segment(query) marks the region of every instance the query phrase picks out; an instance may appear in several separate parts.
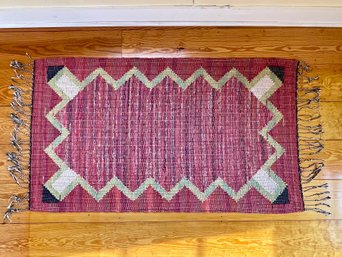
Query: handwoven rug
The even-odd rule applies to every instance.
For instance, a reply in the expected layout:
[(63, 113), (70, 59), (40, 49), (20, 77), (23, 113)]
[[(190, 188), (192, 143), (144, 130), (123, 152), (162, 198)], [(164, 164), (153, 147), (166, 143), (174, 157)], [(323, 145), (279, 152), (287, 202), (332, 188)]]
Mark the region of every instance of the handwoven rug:
[[(29, 195), (14, 195), (7, 214), (21, 210), (22, 202), (28, 199), (30, 211), (71, 212), (232, 212), (255, 213), (285, 213), (302, 211), (309, 209), (327, 213), (315, 204), (327, 199), (326, 185), (314, 186), (309, 184), (322, 168), (323, 163), (310, 157), (321, 150), (320, 134), (321, 130), (315, 106), (319, 98), (319, 88), (310, 86), (315, 79), (304, 75), (310, 69), (296, 60), (280, 59), (206, 59), (166, 58), (150, 59), (128, 58), (109, 59), (99, 58), (54, 58), (50, 59), (38, 59), (28, 65), (15, 61), (11, 64), (16, 74), (14, 81), (18, 84), (10, 86), (14, 93), (13, 108), (16, 112), (11, 115), (16, 127), (11, 142), (17, 152), (8, 153), (9, 159), (13, 164), (10, 173), (18, 184), (29, 183)], [(304, 204), (303, 192), (318, 188), (325, 191), (311, 195), (312, 204)], [(30, 81), (23, 76), (33, 70), (33, 87), (31, 96)], [(30, 136), (27, 150), (24, 146), (26, 141), (20, 140), (20, 133)], [(12, 168), (28, 160), (28, 170)]]

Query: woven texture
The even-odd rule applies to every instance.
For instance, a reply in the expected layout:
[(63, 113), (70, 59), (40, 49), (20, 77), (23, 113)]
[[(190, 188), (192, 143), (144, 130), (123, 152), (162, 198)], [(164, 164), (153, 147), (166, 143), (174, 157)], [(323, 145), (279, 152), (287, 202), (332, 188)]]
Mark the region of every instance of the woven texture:
[(284, 213), (304, 210), (299, 171), (297, 135), (296, 87), (297, 61), (281, 59), (105, 59), (83, 58), (36, 59), (34, 77), (31, 139), (30, 210), (47, 211), (178, 212), (239, 212)]

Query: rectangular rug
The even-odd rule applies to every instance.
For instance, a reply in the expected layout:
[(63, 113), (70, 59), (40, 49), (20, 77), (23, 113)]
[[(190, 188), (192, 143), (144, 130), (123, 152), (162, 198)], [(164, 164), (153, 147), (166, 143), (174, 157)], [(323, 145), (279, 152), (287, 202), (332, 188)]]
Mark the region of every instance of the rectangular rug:
[[(319, 206), (329, 206), (324, 201), (328, 199), (326, 185), (314, 186), (309, 184), (323, 167), (322, 161), (311, 157), (322, 149), (320, 135), (322, 131), (317, 114), (317, 105), (319, 98), (319, 89), (311, 84), (317, 79), (308, 77), (309, 68), (296, 60), (280, 59), (206, 59), (166, 58), (150, 59), (128, 58), (109, 59), (99, 58), (54, 58), (36, 60), (28, 65), (14, 60), (11, 64), (15, 72), (12, 88), (14, 94), (12, 119), (16, 125), (11, 141), (16, 151), (9, 153), (9, 159), (12, 163), (10, 173), (18, 184), (28, 184), (29, 193), (25, 195), (13, 195), (7, 214), (22, 210), (25, 201), (29, 202), (29, 210), (36, 211), (69, 212), (232, 212), (255, 213), (285, 213), (302, 211), (309, 209), (328, 214)], [(304, 200), (303, 192), (315, 189), (323, 191), (308, 196), (308, 205)], [(33, 84), (31, 89), (28, 77), (33, 70)], [(29, 140), (21, 140), (25, 135), (29, 135)], [(26, 160), (28, 169), (23, 168)]]

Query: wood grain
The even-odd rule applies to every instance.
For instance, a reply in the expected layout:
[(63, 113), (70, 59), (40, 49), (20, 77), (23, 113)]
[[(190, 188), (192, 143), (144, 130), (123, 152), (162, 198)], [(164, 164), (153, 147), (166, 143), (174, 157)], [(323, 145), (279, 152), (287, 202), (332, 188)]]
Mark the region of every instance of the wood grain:
[(324, 167), (323, 171), (319, 174), (318, 178), (323, 179), (337, 179), (341, 180), (342, 178), (342, 141), (338, 141), (335, 140), (331, 141), (324, 141), (324, 148), (322, 152), (318, 155), (318, 157), (324, 160), (325, 167)]
[(322, 257), (341, 256), (342, 250), (342, 221), (336, 221), (286, 221), (270, 221), (265, 223), (255, 222), (236, 222), (232, 223), (210, 222), (139, 222), (98, 224), (94, 223), (31, 224), (28, 232), (26, 224), (18, 225), (2, 225), (0, 230), (5, 231), (0, 240), (0, 255), (5, 256), (20, 256), (26, 252), (31, 256), (126, 256), (230, 256), (306, 256), (318, 256)]
[(321, 100), (324, 101), (342, 101), (342, 71), (341, 71), (337, 73), (331, 73), (330, 75), (324, 74), (319, 74), (321, 78), (321, 90), (322, 88), (321, 95)]
[(166, 29), (161, 28), (151, 29), (147, 28), (145, 29), (135, 29), (123, 31), (123, 56), (128, 57), (134, 56), (155, 57), (163, 57), (167, 56), (176, 57), (277, 57), (301, 59), (313, 65), (342, 64), (342, 34), (340, 29), (312, 29), (304, 30), (300, 28), (287, 28), (285, 29), (271, 28), (178, 28)]
[(323, 138), (326, 140), (341, 140), (342, 138), (342, 102), (324, 102), (326, 103), (321, 103), (320, 110), (322, 116), (321, 120), (323, 127), (324, 131)]
[(132, 213), (58, 213), (26, 212), (13, 216), (14, 223), (9, 225), (0, 225), (0, 256), (160, 256), (192, 256), (196, 257), (217, 256), (274, 256), (333, 257), (342, 256), (342, 174), (342, 76), (342, 29), (314, 28), (213, 28), (131, 28), (33, 29), (0, 30), (0, 212), (4, 211), (10, 195), (20, 191), (7, 174), (5, 152), (9, 151), (8, 141), (12, 126), (8, 117), (11, 94), (7, 87), (10, 82), (9, 77), (12, 73), (7, 63), (13, 58), (23, 59), (23, 53), (28, 52), (35, 58), (50, 56), (147, 57), (277, 57), (301, 59), (312, 65), (314, 74), (321, 74), (322, 92), (321, 113), (325, 131), (325, 150), (319, 155), (326, 161), (326, 165), (315, 184), (329, 183), (332, 198), (331, 202), (333, 215), (327, 217), (313, 212), (307, 212), (283, 215), (235, 214)]
[(0, 109), (0, 145), (8, 145), (10, 142), (10, 134), (12, 133), (13, 129), (13, 124), (10, 118), (10, 114), (12, 111), (13, 110), (9, 107), (5, 107), (1, 106)]
[(33, 57), (74, 56), (117, 57), (121, 55), (121, 30), (114, 28), (83, 28), (78, 29), (66, 28), (55, 29), (51, 28), (49, 29), (29, 29), (25, 30), (21, 29), (0, 29), (0, 54), (12, 58), (24, 55), (27, 51)]

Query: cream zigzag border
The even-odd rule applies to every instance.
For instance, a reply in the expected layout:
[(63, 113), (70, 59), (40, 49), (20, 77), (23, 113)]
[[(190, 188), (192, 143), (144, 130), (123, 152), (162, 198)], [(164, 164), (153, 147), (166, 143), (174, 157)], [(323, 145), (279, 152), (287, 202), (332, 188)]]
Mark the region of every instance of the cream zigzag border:
[[(223, 190), (236, 201), (240, 200), (251, 188), (255, 188), (260, 193), (271, 202), (275, 201), (285, 188), (286, 186), (282, 179), (275, 174), (270, 167), (284, 154), (284, 148), (271, 137), (269, 133), (283, 117), (279, 110), (267, 99), (283, 84), (274, 73), (267, 67), (257, 75), (251, 82), (238, 71), (234, 68), (225, 74), (221, 79), (217, 81), (210, 76), (203, 68), (198, 69), (187, 79), (183, 80), (168, 67), (151, 81), (140, 71), (135, 67), (130, 70), (117, 80), (113, 79), (106, 71), (101, 68), (95, 70), (81, 82), (64, 66), (48, 83), (51, 87), (62, 99), (46, 116), (49, 121), (61, 133), (45, 150), (46, 154), (58, 165), (59, 169), (44, 185), (58, 200), (63, 200), (78, 184), (99, 202), (113, 187), (117, 187), (125, 196), (132, 200), (136, 199), (150, 186), (159, 193), (165, 199), (169, 201), (184, 187), (188, 188), (200, 201), (204, 201), (219, 187)], [(81, 91), (98, 76), (101, 76), (108, 84), (112, 85), (115, 90), (122, 86), (130, 79), (134, 76), (142, 82), (147, 87), (151, 89), (158, 85), (161, 81), (167, 77), (171, 79), (178, 84), (181, 88), (185, 89), (201, 76), (214, 88), (218, 90), (232, 78), (235, 77), (250, 91), (259, 80), (265, 76), (269, 76), (274, 83), (273, 87), (263, 96), (259, 100), (273, 115), (272, 119), (258, 133), (276, 150), (262, 166), (256, 174), (267, 171), (267, 175), (277, 184), (277, 189), (272, 195), (260, 185), (257, 180), (253, 179), (255, 175), (243, 186), (236, 192), (224, 181), (220, 177), (211, 183), (204, 192), (200, 191), (192, 182), (185, 178), (181, 179), (170, 191), (165, 190), (159, 183), (152, 178), (147, 178), (136, 190), (132, 191), (123, 184), (121, 180), (116, 177), (112, 178), (103, 188), (98, 191), (93, 188), (84, 178), (78, 175), (69, 184), (62, 193), (55, 190), (53, 183), (66, 171), (71, 169), (68, 166), (53, 150), (65, 139), (69, 136), (69, 131), (57, 120), (55, 116), (62, 108), (66, 106), (71, 99), (57, 86), (56, 83), (61, 76), (67, 76)]]

